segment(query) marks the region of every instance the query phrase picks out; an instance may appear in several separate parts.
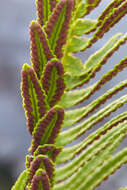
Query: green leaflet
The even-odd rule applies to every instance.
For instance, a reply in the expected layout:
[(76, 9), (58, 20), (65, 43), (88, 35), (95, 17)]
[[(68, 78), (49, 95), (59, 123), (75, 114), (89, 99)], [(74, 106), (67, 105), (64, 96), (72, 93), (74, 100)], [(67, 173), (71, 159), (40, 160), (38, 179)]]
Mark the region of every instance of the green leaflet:
[(127, 96), (124, 96), (110, 104), (92, 116), (86, 120), (82, 123), (70, 129), (66, 130), (66, 131), (61, 133), (58, 137), (56, 141), (56, 145), (63, 146), (64, 146), (70, 143), (74, 140), (76, 139), (83, 134), (89, 129), (94, 126), (94, 124), (98, 123), (99, 121), (103, 119), (114, 111), (120, 107), (125, 103), (127, 102)]
[(63, 96), (62, 97), (61, 101), (59, 102), (59, 106), (60, 105), (65, 108), (70, 108), (75, 105), (82, 102), (83, 101), (88, 98), (92, 95), (98, 90), (106, 83), (114, 77), (121, 71), (125, 68), (127, 67), (127, 57), (125, 57), (125, 58), (121, 60), (118, 64), (115, 65), (113, 69), (109, 71), (105, 74), (103, 76), (100, 80), (89, 87), (84, 89), (70, 91), (69, 92), (65, 92)]
[(127, 188), (121, 188), (118, 190), (127, 190)]
[(32, 144), (29, 150), (32, 154), (36, 150), (39, 145), (50, 144), (54, 144), (56, 138), (60, 130), (62, 122), (63, 122), (64, 116), (64, 110), (62, 108), (56, 107), (51, 109), (50, 109), (48, 113), (42, 118), (39, 121), (34, 129), (33, 134), (32, 132), (33, 137)]
[[(64, 70), (70, 74), (72, 76), (70, 77), (75, 76), (79, 75), (80, 72), (80, 76), (82, 74), (84, 74), (84, 70), (83, 65), (81, 61), (82, 60), (72, 55), (68, 54), (64, 59)], [(67, 87), (69, 86), (68, 79), (67, 82), (65, 77), (65, 82)], [(65, 76), (66, 78), (66, 75)]]
[[(82, 190), (87, 190), (88, 187), (91, 190), (101, 183), (105, 178), (113, 173), (118, 169), (124, 164), (127, 162), (127, 148), (124, 148), (123, 150), (119, 152), (109, 160), (107, 161), (101, 166), (95, 170), (94, 175), (93, 175), (90, 177), (88, 179), (83, 185), (81, 189)], [(91, 182), (92, 180), (92, 184)]]
[(70, 45), (68, 42), (68, 52), (75, 53), (79, 51), (82, 51), (84, 48), (85, 50), (85, 48), (88, 44), (88, 38), (84, 37), (82, 38), (74, 36), (70, 41)]
[(113, 88), (111, 89), (101, 96), (88, 105), (87, 106), (76, 109), (70, 110), (65, 112), (65, 121), (64, 119), (63, 127), (69, 127), (76, 123), (78, 121), (87, 116), (88, 116), (88, 114), (92, 112), (97, 108), (104, 103), (115, 94), (121, 90), (127, 87), (127, 81), (124, 81), (120, 83)]
[[(104, 64), (105, 64), (115, 51), (117, 51), (120, 47), (122, 45), (126, 42), (127, 38), (127, 34), (126, 34), (118, 40), (118, 38), (122, 35), (120, 34), (121, 33), (117, 34), (110, 39), (105, 46), (104, 46), (94, 54), (91, 56), (89, 58), (85, 63), (84, 65), (84, 69), (78, 74), (79, 76), (76, 76), (72, 77), (68, 72), (65, 76), (65, 82), (67, 90), (70, 90), (84, 84), (85, 83), (87, 83), (91, 78), (95, 76), (96, 72), (100, 70), (103, 65)], [(69, 63), (68, 65), (68, 70), (70, 66), (71, 67)], [(83, 76), (80, 76), (81, 74)]]
[(73, 9), (74, 4), (74, 0), (68, 0), (70, 1), (62, 0), (57, 5), (57, 6), (55, 10), (49, 19), (49, 20), (45, 28), (45, 30), (47, 34), (51, 48), (53, 52), (59, 58), (61, 58), (63, 56), (62, 52), (62, 48), (63, 46), (66, 42), (67, 33), (69, 26), (70, 21)]
[(40, 84), (37, 78), (36, 74), (33, 70), (29, 65), (25, 64), (23, 67), (22, 72), (22, 81), (21, 85), (23, 101), (23, 105), (26, 112), (26, 113), (28, 128), (29, 131), (31, 135), (33, 130), (36, 124), (41, 117), (46, 113), (49, 108), (48, 103), (47, 105), (47, 100), (46, 95), (43, 89), (42, 89)]
[[(101, 127), (90, 135), (83, 140), (79, 143), (70, 147), (68, 147), (64, 148), (60, 154), (58, 156), (56, 161), (58, 165), (59, 164), (60, 164), (72, 159), (73, 158), (79, 153), (85, 149), (92, 143), (96, 141), (98, 139), (103, 135), (107, 133), (107, 131), (111, 129), (117, 125), (118, 124), (126, 120), (127, 120), (127, 112), (125, 112), (112, 119), (103, 126)], [(90, 124), (93, 125), (93, 123)]]
[[(117, 139), (120, 135), (122, 137), (116, 147), (114, 151), (115, 151), (119, 144), (125, 136), (127, 132), (127, 121), (123, 123), (122, 123), (110, 130), (104, 135), (100, 137), (100, 139), (93, 142), (85, 151), (81, 153), (69, 163), (63, 166), (64, 167), (59, 167), (56, 172), (56, 179), (55, 177), (56, 182), (62, 181), (73, 175), (78, 169), (79, 168), (87, 164), (91, 161), (93, 157), (98, 157), (98, 154), (105, 149), (111, 145), (115, 143), (113, 142), (116, 141), (116, 137)], [(104, 159), (106, 160), (106, 156)], [(88, 171), (87, 174), (89, 174)], [(97, 165), (96, 166), (97, 168)]]
[(80, 36), (84, 34), (88, 33), (93, 30), (93, 29), (97, 22), (96, 20), (88, 19), (80, 19), (76, 20), (77, 21), (73, 24), (72, 28), (73, 26), (72, 31), (72, 35), (76, 36)]
[(32, 59), (31, 57), (32, 65), (39, 78), (41, 77), (43, 71), (45, 66), (50, 59), (54, 57), (50, 48), (46, 34), (42, 27), (36, 22), (34, 21), (32, 21), (30, 27), (30, 31), (31, 47), (31, 53)]
[(89, 96), (89, 95), (94, 88), (95, 85), (92, 86), (92, 85), (89, 87), (84, 89), (78, 90), (74, 90), (69, 92), (65, 92), (62, 97), (60, 101), (59, 103), (58, 101), (58, 105), (62, 106), (64, 108), (69, 108), (79, 103), (80, 103)]
[(94, 71), (96, 66), (98, 68), (99, 65), (103, 63), (103, 62), (106, 58), (108, 59), (109, 52), (111, 54), (112, 51), (114, 53), (115, 52), (115, 48), (119, 46), (120, 43), (123, 38), (123, 37), (119, 39), (119, 36), (120, 38), (122, 34), (120, 33), (119, 33), (115, 35), (110, 39), (109, 40), (102, 48), (90, 56), (86, 62), (85, 62), (84, 66), (85, 72), (89, 73), (91, 70)]
[(24, 190), (26, 186), (26, 184), (29, 178), (29, 174), (27, 170), (26, 170), (22, 172), (19, 177), (15, 184), (11, 189), (12, 190)]
[(64, 92), (65, 86), (63, 77), (64, 71), (64, 69), (62, 63), (56, 59), (57, 60), (51, 60), (46, 66), (43, 76), (42, 81), (41, 79), (43, 88), (45, 90), (47, 97), (48, 102), (51, 107), (55, 105), (60, 99), (62, 95)]
[[(124, 132), (120, 135), (119, 131), (118, 134), (116, 131), (116, 134), (111, 136), (111, 138), (109, 138), (109, 142), (107, 142), (103, 144), (100, 143), (99, 147), (100, 149), (100, 151), (92, 157), (91, 158), (90, 160), (86, 161), (87, 162), (83, 164), (80, 169), (76, 171), (74, 175), (70, 178), (69, 179), (67, 182), (61, 183), (57, 185), (56, 186), (55, 190), (63, 189), (63, 190), (67, 188), (68, 187), (69, 189), (73, 189), (75, 190), (76, 188), (81, 189), (89, 178), (94, 175), (94, 173), (98, 168), (99, 167), (103, 167), (103, 165), (106, 161), (109, 162), (111, 161), (111, 157), (112, 153), (116, 150), (122, 140), (125, 136)], [(77, 159), (78, 161), (78, 156)], [(74, 186), (72, 185), (75, 184)], [(117, 140), (116, 138), (117, 136)], [(92, 156), (91, 154), (90, 156)], [(73, 168), (72, 169), (73, 171)], [(71, 169), (70, 170), (71, 172)], [(92, 184), (92, 181), (91, 182)]]

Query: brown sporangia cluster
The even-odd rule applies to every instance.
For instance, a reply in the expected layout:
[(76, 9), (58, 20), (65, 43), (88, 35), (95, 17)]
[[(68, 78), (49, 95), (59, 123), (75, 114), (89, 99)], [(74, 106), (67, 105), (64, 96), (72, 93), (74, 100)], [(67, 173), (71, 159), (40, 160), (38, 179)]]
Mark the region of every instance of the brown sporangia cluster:
[[(35, 134), (33, 134), (33, 141), (32, 146), (30, 151), (33, 155), (34, 152), (40, 144), (42, 145), (45, 144), (53, 144), (57, 135), (59, 132), (61, 126), (64, 119), (64, 110), (62, 108), (58, 109), (52, 108), (47, 114), (45, 118), (38, 124), (38, 127)], [(45, 140), (45, 132), (48, 126), (52, 120), (55, 116), (56, 114), (57, 118), (55, 122), (54, 120), (53, 126), (49, 126), (52, 127), (52, 132), (51, 130), (49, 138)], [(43, 140), (43, 144), (42, 143), (42, 138)]]
[(41, 176), (34, 175), (34, 176), (31, 183), (31, 190), (37, 190), (39, 187), (40, 182), (41, 182), (43, 190), (50, 190), (50, 184), (48, 178), (48, 177), (45, 171), (44, 170), (41, 174)]
[(56, 6), (57, 3), (56, 0), (50, 0), (51, 10), (52, 12), (53, 10)]
[[(46, 112), (46, 102), (44, 92), (42, 90), (40, 85), (39, 84), (34, 71), (32, 68), (28, 68), (30, 69), (24, 70), (22, 72), (22, 91), (25, 107), (26, 112), (28, 120), (27, 122), (28, 122), (27, 126), (29, 131), (31, 135), (32, 133), (38, 118), (35, 118), (34, 114), (33, 116), (33, 108), (34, 110), (31, 99), (32, 98), (29, 91), (32, 88), (35, 90), (37, 98), (38, 104), (35, 106), (38, 106), (39, 117), (42, 117)], [(31, 86), (32, 84), (32, 87)]]
[(32, 134), (32, 132), (34, 128), (34, 117), (32, 113), (33, 111), (32, 103), (30, 99), (29, 87), (28, 74), (25, 70), (23, 71), (22, 72), (22, 87), (21, 85), (22, 90), (22, 94), (24, 99), (23, 100), (23, 104), (24, 102), (27, 118), (27, 124), (29, 133)]
[(57, 155), (61, 152), (62, 149), (61, 148), (57, 148), (53, 146), (55, 145), (43, 145), (45, 146), (39, 146), (37, 149), (37, 151), (36, 155), (46, 155), (50, 156), (50, 157), (54, 163), (56, 160)]
[(42, 26), (44, 25), (43, 18), (44, 20), (43, 9), (43, 0), (38, 0), (36, 1), (37, 13), (37, 19), (38, 23)]
[(60, 31), (59, 35), (55, 49), (55, 55), (59, 58), (61, 58), (63, 56), (62, 49), (63, 46), (66, 42), (67, 32), (71, 18), (73, 9), (74, 7), (74, 0), (68, 0), (70, 1), (63, 0), (61, 1), (60, 2), (51, 16), (47, 24), (46, 29), (45, 29), (49, 40), (50, 38), (54, 27), (57, 22), (58, 19), (60, 15), (63, 10), (64, 9), (66, 8), (65, 14), (64, 17), (65, 17), (64, 21), (62, 25), (61, 31)]
[[(56, 89), (54, 93), (52, 98), (49, 103), (51, 107), (55, 105), (57, 101), (59, 101), (61, 97), (64, 92), (65, 86), (64, 81), (63, 77), (62, 79), (64, 73), (64, 69), (62, 63), (59, 61), (50, 61), (46, 66), (43, 78), (42, 80), (42, 84), (45, 91), (47, 95), (48, 96), (50, 92), (49, 91), (51, 85), (55, 86), (56, 84)], [(52, 77), (51, 79), (52, 73), (54, 70), (54, 68), (57, 72), (58, 79), (55, 82), (55, 79), (52, 83)], [(56, 75), (56, 73), (53, 74)], [(51, 94), (50, 95), (51, 97)]]
[(31, 165), (30, 172), (30, 181), (31, 181), (37, 170), (43, 165), (44, 168), (51, 182), (54, 174), (53, 175), (54, 170), (53, 172), (54, 169), (53, 164), (48, 157), (44, 156), (42, 157), (36, 157), (33, 161)]
[(67, 0), (67, 5), (65, 17), (64, 23), (63, 23), (61, 31), (59, 35), (59, 37), (57, 41), (57, 45), (55, 51), (55, 56), (56, 54), (58, 58), (61, 58), (63, 56), (62, 49), (63, 46), (66, 42), (67, 33), (69, 26), (69, 25), (71, 18), (74, 7), (74, 0), (69, 0), (68, 2)]
[[(30, 26), (30, 33), (31, 47), (31, 51), (33, 67), (39, 78), (40, 78), (40, 74), (41, 75), (45, 65), (47, 62), (48, 61), (53, 58), (53, 56), (50, 49), (48, 44), (47, 41), (46, 35), (42, 29), (39, 23), (35, 22), (33, 22)], [(41, 49), (39, 50), (38, 49), (39, 44), (37, 43), (39, 43), (37, 39), (36, 35), (38, 36), (40, 43), (40, 45)], [(41, 53), (42, 53), (42, 56), (40, 56), (40, 53)], [(37, 52), (39, 51), (41, 52), (39, 53)], [(44, 51), (44, 55), (43, 52), (43, 50)], [(46, 60), (43, 59), (47, 58), (46, 59)]]

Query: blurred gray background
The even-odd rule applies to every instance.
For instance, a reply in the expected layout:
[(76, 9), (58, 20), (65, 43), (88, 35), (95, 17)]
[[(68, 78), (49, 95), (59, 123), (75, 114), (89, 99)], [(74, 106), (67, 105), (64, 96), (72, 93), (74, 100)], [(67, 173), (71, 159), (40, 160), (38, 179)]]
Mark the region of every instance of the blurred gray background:
[[(30, 137), (27, 131), (26, 126), (26, 122), (22, 105), (20, 93), (20, 74), (22, 65), (26, 62), (30, 64), (29, 49), (29, 32), (28, 27), (31, 20), (35, 18), (35, 5), (34, 1), (16, 0), (6, 0), (0, 2), (0, 16), (1, 20), (0, 27), (0, 190), (6, 190), (10, 189), (16, 178), (19, 174), (24, 168), (25, 156), (27, 154), (27, 150), (30, 144)], [(102, 183), (102, 185), (95, 189), (100, 190), (115, 190), (121, 187), (127, 186), (127, 164), (122, 169), (118, 171), (112, 176), (110, 176), (109, 180)], [(125, 33), (127, 29), (126, 25), (127, 21), (127, 16), (125, 16), (120, 22), (117, 26), (113, 27), (104, 37), (101, 41), (97, 42), (91, 49), (89, 49), (84, 53), (79, 54), (84, 61), (88, 58), (89, 55), (97, 50), (114, 34), (118, 32), (122, 32)], [(121, 47), (119, 51), (113, 55), (106, 65), (104, 65), (102, 69), (95, 78), (90, 81), (87, 85), (89, 85), (101, 78), (102, 74), (106, 73), (110, 69), (116, 64), (123, 58), (127, 55), (127, 45)], [(127, 69), (123, 69), (125, 70), (122, 72), (110, 82), (105, 85), (100, 91), (90, 98), (90, 100), (84, 103), (87, 104), (104, 92), (119, 82), (126, 79), (127, 73)], [(96, 19), (99, 14), (110, 0), (102, 0), (102, 2), (98, 8), (87, 17)], [(126, 110), (126, 105), (114, 113), (109, 117), (105, 118), (105, 122), (109, 120), (112, 116), (114, 116)], [(101, 108), (115, 99), (122, 95), (127, 93), (126, 89), (116, 95), (110, 100), (105, 103)], [(125, 139), (120, 148), (127, 145), (127, 139)], [(94, 127), (96, 128), (104, 123), (103, 122)]]

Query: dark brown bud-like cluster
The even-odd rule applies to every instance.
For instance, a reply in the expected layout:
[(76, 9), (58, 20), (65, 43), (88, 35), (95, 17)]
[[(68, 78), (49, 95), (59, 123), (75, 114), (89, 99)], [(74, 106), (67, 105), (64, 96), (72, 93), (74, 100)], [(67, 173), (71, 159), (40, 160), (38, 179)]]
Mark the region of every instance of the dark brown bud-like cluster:
[(60, 131), (60, 129), (64, 119), (64, 109), (60, 108), (62, 109), (57, 110), (58, 118), (56, 122), (55, 127), (54, 127), (51, 135), (50, 136), (49, 141), (48, 139), (48, 144), (54, 144), (56, 138)]
[(28, 130), (30, 133), (31, 135), (34, 127), (34, 117), (32, 113), (33, 112), (32, 103), (30, 99), (29, 88), (29, 86), (28, 75), (26, 71), (22, 71), (22, 87), (21, 85), (22, 89), (22, 94), (24, 98), (24, 102), (27, 118), (27, 122)]
[(56, 0), (50, 0), (51, 10), (52, 12), (53, 10), (56, 6), (57, 3)]
[(74, 7), (74, 0), (68, 0), (70, 1), (64, 0), (60, 1), (60, 2), (51, 16), (48, 22), (46, 28), (46, 32), (49, 39), (53, 31), (53, 29), (62, 11), (65, 7), (66, 5), (65, 17), (64, 21), (62, 25), (61, 31), (60, 31), (55, 50), (55, 55), (59, 58), (61, 58), (63, 56), (62, 52), (62, 48), (63, 46), (66, 42), (67, 32), (71, 18), (73, 9)]
[(62, 0), (61, 2), (60, 0), (60, 4), (59, 2), (55, 10), (52, 15), (51, 15), (46, 27), (45, 31), (46, 31), (48, 38), (49, 39), (53, 30), (54, 26), (58, 19), (61, 12), (64, 7), (65, 5), (66, 7), (66, 0)]
[(31, 95), (29, 91), (30, 87), (31, 89), (31, 83), (32, 85), (32, 89), (33, 87), (36, 93), (38, 104), (39, 105), (37, 105), (39, 109), (38, 110), (38, 111), (40, 115), (41, 118), (45, 113), (46, 111), (45, 101), (45, 97), (43, 92), (39, 84), (34, 71), (34, 70), (30, 68), (26, 70), (23, 70), (22, 73), (22, 93), (23, 95), (25, 108), (27, 113), (26, 113), (27, 115), (28, 129), (31, 135), (35, 125), (35, 123), (38, 118), (35, 118), (35, 117), (32, 112), (33, 112), (33, 106), (31, 100)]
[(59, 38), (57, 42), (57, 45), (55, 51), (55, 56), (56, 54), (58, 58), (61, 58), (63, 56), (62, 49), (63, 46), (66, 42), (67, 32), (69, 27), (70, 19), (71, 21), (72, 12), (74, 8), (74, 0), (70, 0), (68, 1), (67, 2), (67, 6), (65, 18), (64, 23), (63, 22), (62, 28), (60, 33)]
[(30, 170), (30, 180), (29, 178), (30, 182), (32, 182), (30, 181), (34, 178), (33, 177), (38, 169), (43, 166), (51, 182), (53, 177), (54, 173), (53, 175), (54, 170), (53, 165), (49, 158), (45, 156), (46, 157), (42, 156), (44, 157), (37, 157), (33, 160)]
[[(62, 62), (56, 61), (51, 62), (53, 61), (49, 62), (46, 66), (43, 79), (42, 80), (43, 87), (48, 97), (48, 93), (50, 92), (48, 92), (51, 85), (51, 84), (53, 85), (55, 85), (56, 82), (56, 90), (53, 96), (51, 101), (49, 102), (51, 107), (55, 105), (57, 101), (58, 102), (59, 101), (61, 97), (64, 92), (65, 87), (64, 80), (62, 77), (64, 73), (64, 69), (62, 64), (60, 63)], [(57, 71), (57, 75), (60, 77), (55, 81), (54, 80), (54, 84), (53, 84), (51, 80), (52, 80), (51, 77), (53, 70), (54, 69), (58, 70)]]
[(31, 184), (31, 190), (37, 190), (41, 181), (43, 189), (44, 190), (50, 190), (50, 186), (47, 174), (45, 174), (47, 173), (43, 171), (41, 176), (36, 176), (35, 174), (32, 180), (32, 184), (31, 182), (32, 186)]
[[(30, 33), (31, 47), (32, 61), (35, 72), (39, 75), (37, 76), (40, 77), (39, 74), (40, 71), (41, 73), (44, 68), (44, 66), (47, 62), (49, 60), (54, 57), (52, 55), (52, 54), (49, 48), (48, 41), (47, 43), (46, 35), (39, 24), (35, 22), (30, 25)], [(35, 33), (36, 34), (37, 34), (39, 38), (40, 42), (40, 46), (41, 46), (44, 52), (44, 55), (41, 56), (47, 57), (46, 58), (46, 63), (43, 62), (43, 60), (40, 60), (41, 58), (38, 52), (39, 51), (37, 47), (37, 45), (38, 41), (37, 41)], [(43, 52), (41, 52), (42, 54), (43, 54)], [(41, 49), (40, 51), (42, 51)]]
[(53, 162), (55, 162), (57, 155), (61, 152), (61, 148), (56, 148), (52, 145), (47, 145), (43, 147), (39, 147), (37, 153), (37, 155), (49, 155), (51, 158)]
[(40, 117), (41, 119), (42, 115), (43, 117), (46, 112), (45, 102), (45, 98), (43, 90), (42, 91), (41, 87), (38, 82), (34, 72), (33, 69), (29, 69), (28, 72), (30, 76), (31, 80), (33, 84), (33, 87), (35, 90), (37, 96), (39, 111)]
[(42, 26), (44, 24), (43, 19), (44, 18), (43, 13), (43, 0), (38, 0), (36, 1), (37, 9), (37, 14), (38, 18), (37, 19), (38, 23)]
[(57, 110), (54, 108), (52, 108), (47, 114), (47, 115), (39, 124), (36, 132), (33, 136), (33, 142), (31, 150), (32, 155), (34, 152), (41, 143), (41, 139), (43, 138), (43, 141), (44, 139), (44, 137), (46, 129), (56, 114), (57, 114), (57, 118), (56, 122), (54, 122), (51, 134), (50, 135), (49, 139), (46, 140), (46, 142), (44, 141), (44, 145), (45, 144), (50, 144), (54, 143), (55, 138), (59, 131), (63, 121), (64, 117), (64, 111), (63, 109), (59, 109)]

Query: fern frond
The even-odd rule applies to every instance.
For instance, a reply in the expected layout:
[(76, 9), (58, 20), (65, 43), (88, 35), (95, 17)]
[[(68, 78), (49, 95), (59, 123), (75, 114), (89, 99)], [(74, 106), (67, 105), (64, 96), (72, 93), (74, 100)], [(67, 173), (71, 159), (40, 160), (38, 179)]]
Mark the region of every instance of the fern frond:
[[(112, 148), (114, 152), (119, 145), (119, 144), (125, 136), (127, 132), (127, 122), (123, 122), (125, 123), (120, 124), (117, 126), (109, 130), (105, 135), (101, 136), (99, 140), (94, 141), (85, 151), (81, 153), (69, 163), (64, 166), (57, 169), (56, 174), (56, 182), (62, 181), (71, 176), (75, 173), (78, 169), (79, 168), (89, 163), (93, 158), (97, 159), (96, 156), (97, 155), (101, 153), (99, 152), (105, 152), (105, 150), (107, 151), (107, 148), (112, 147)], [(108, 155), (107, 156), (111, 155), (113, 153), (111, 152), (107, 152)], [(116, 145), (116, 137), (119, 143)], [(107, 159), (106, 155), (105, 157), (102, 158), (106, 160)], [(112, 146), (114, 143), (114, 147)], [(97, 164), (96, 162), (96, 166), (97, 168)], [(87, 171), (86, 173), (89, 174)], [(121, 136), (120, 137), (120, 138), (117, 137)], [(85, 171), (83, 172), (85, 173)]]
[[(61, 133), (58, 137), (56, 141), (56, 145), (63, 146), (64, 146), (70, 143), (74, 140), (81, 136), (83, 134), (89, 129), (94, 126), (94, 124), (98, 123), (99, 122), (114, 111), (120, 107), (125, 103), (127, 102), (127, 97), (126, 95), (124, 96), (110, 104), (106, 106), (98, 112), (86, 120), (82, 123), (78, 125), (73, 128), (69, 129), (64, 132), (61, 132)], [(72, 120), (74, 119), (70, 120), (70, 122), (75, 122)]]
[(74, 5), (74, 0), (68, 0), (70, 1), (63, 0), (59, 2), (55, 10), (49, 19), (49, 20), (46, 26), (45, 30), (47, 34), (51, 48), (57, 57), (60, 58), (63, 56), (62, 49), (63, 46), (66, 42), (67, 33), (69, 25), (71, 18), (72, 13)]
[(64, 92), (65, 86), (63, 77), (64, 71), (64, 69), (62, 63), (56, 59), (57, 60), (52, 60), (49, 62), (47, 64), (45, 69), (43, 78), (41, 79), (43, 88), (45, 90), (47, 97), (48, 102), (51, 107), (55, 105), (57, 102), (58, 101), (59, 101), (61, 97)]
[(32, 68), (28, 65), (26, 63), (23, 67), (22, 74), (22, 81), (21, 85), (23, 101), (24, 108), (26, 112), (27, 121), (28, 129), (31, 135), (34, 128), (34, 127), (38, 121), (47, 111), (49, 107), (47, 102), (47, 98), (45, 93), (43, 89), (42, 89), (40, 84), (37, 78), (36, 74)]
[[(79, 59), (78, 62), (73, 60), (73, 66), (72, 64), (68, 64), (67, 60), (65, 58), (66, 64), (64, 64), (64, 70), (68, 72), (65, 76), (65, 81), (67, 90), (71, 90), (72, 89), (80, 86), (88, 82), (89, 82), (89, 80), (95, 76), (95, 75), (108, 60), (121, 46), (122, 45), (126, 43), (127, 38), (127, 34), (126, 34), (119, 39), (118, 38), (122, 35), (120, 34), (116, 34), (99, 50), (91, 56), (88, 59), (85, 63), (84, 66), (82, 65), (81, 64)], [(81, 68), (81, 72), (77, 72), (75, 70), (79, 71), (80, 67)], [(82, 69), (81, 65), (82, 66), (85, 67)], [(75, 59), (77, 60), (76, 57)], [(70, 63), (72, 63), (71, 61)], [(78, 64), (78, 68), (77, 66)], [(78, 73), (78, 75), (76, 74)]]
[[(79, 143), (70, 147), (65, 147), (58, 156), (56, 161), (58, 165), (59, 164), (69, 161), (67, 160), (71, 160), (73, 158), (78, 154), (87, 148), (90, 144), (94, 142), (98, 139), (103, 135), (107, 133), (107, 131), (111, 129), (120, 123), (121, 123), (126, 120), (127, 120), (127, 112), (125, 112), (112, 119), (103, 126), (101, 127), (93, 133), (87, 137)], [(91, 125), (95, 125), (92, 123), (91, 121)]]
[(29, 174), (27, 170), (24, 170), (20, 175), (14, 186), (13, 185), (12, 190), (24, 190), (26, 187), (27, 182), (29, 178)]
[(48, 113), (43, 117), (39, 120), (32, 134), (33, 136), (32, 144), (29, 150), (32, 154), (33, 154), (35, 150), (36, 150), (39, 145), (49, 144), (53, 144), (60, 130), (60, 128), (64, 118), (64, 110), (61, 108), (58, 107), (50, 109)]
[(104, 34), (109, 31), (111, 27), (112, 27), (124, 17), (127, 13), (127, 2), (125, 1), (116, 8), (113, 9), (113, 11), (109, 12), (109, 16), (108, 13), (104, 20), (99, 27), (93, 36), (91, 40), (90, 38), (90, 40), (87, 47), (89, 47), (94, 44), (98, 40), (103, 37)]
[(32, 59), (31, 57), (32, 65), (39, 78), (41, 77), (43, 71), (45, 66), (50, 59), (54, 57), (48, 42), (48, 40), (45, 32), (37, 22), (33, 21), (30, 26), (30, 31), (31, 47), (31, 53)]
[(113, 69), (109, 71), (104, 75), (103, 76), (99, 81), (92, 85), (87, 88), (78, 90), (74, 90), (70, 92), (69, 90), (69, 92), (65, 92), (63, 96), (62, 97), (61, 102), (60, 100), (59, 105), (65, 108), (69, 108), (87, 99), (103, 86), (105, 84), (109, 81), (114, 77), (121, 71), (125, 68), (127, 67), (127, 57), (126, 57), (120, 61), (119, 64), (115, 65)]

